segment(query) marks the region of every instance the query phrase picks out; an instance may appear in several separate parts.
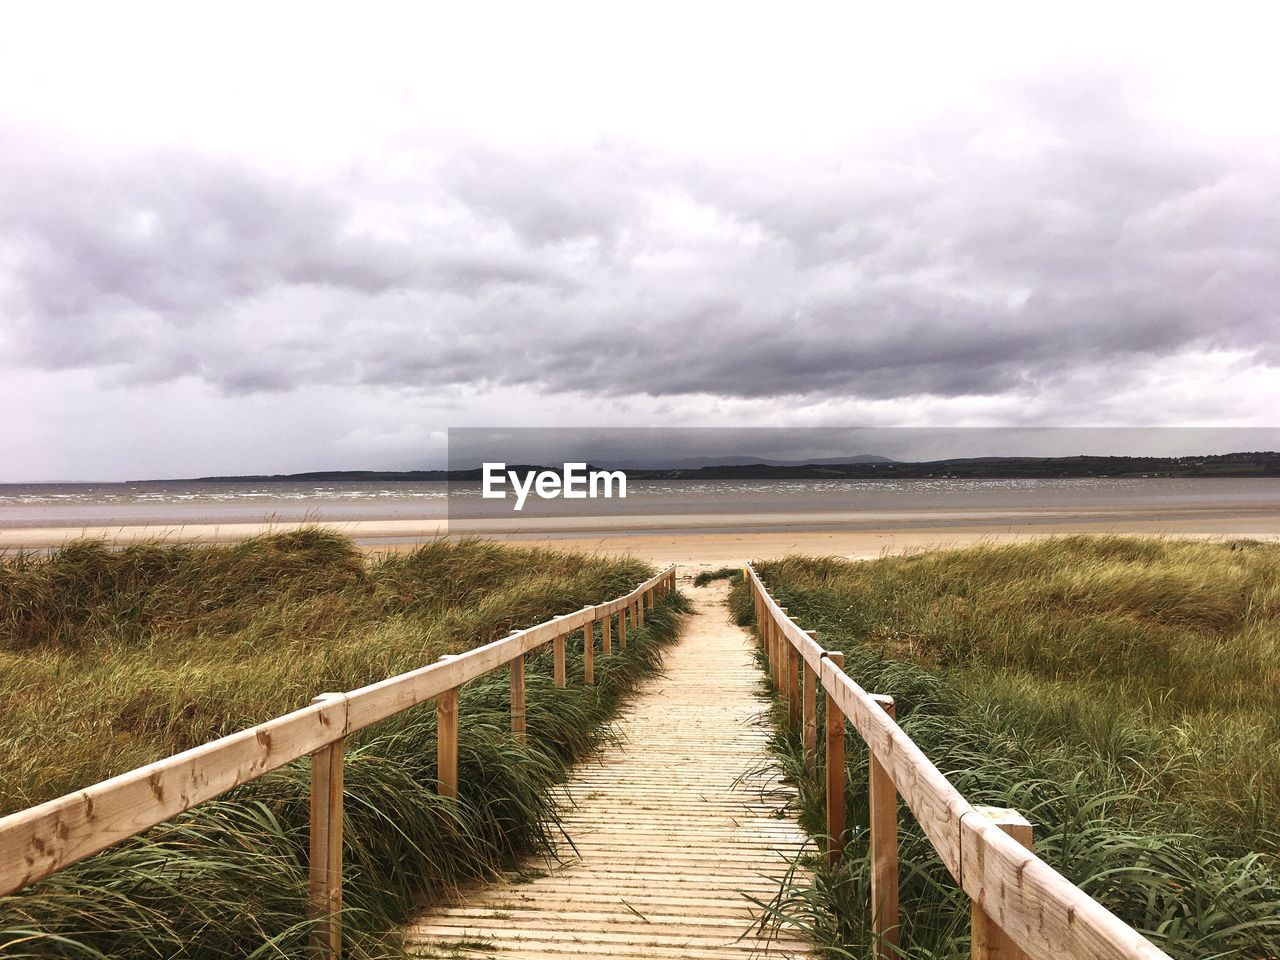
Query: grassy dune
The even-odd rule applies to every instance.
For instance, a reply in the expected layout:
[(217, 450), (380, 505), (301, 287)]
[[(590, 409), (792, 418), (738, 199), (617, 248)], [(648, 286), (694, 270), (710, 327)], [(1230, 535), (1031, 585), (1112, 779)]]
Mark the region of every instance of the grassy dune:
[[(1039, 854), (1176, 957), (1280, 957), (1280, 547), (1247, 542), (1220, 544), (1141, 539), (1076, 537), (1014, 546), (978, 548), (862, 563), (796, 558), (760, 565), (761, 573), (797, 619), (817, 631), (826, 647), (845, 650), (847, 671), (868, 689), (896, 696), (901, 724), (972, 801), (1019, 808), (1035, 822)], [(965, 905), (913, 823), (904, 838), (904, 915), (910, 956), (967, 955)], [(865, 832), (857, 831), (847, 864), (785, 894), (776, 906), (829, 943), (861, 955), (868, 941)], [(822, 830), (820, 782), (803, 775), (795, 735), (783, 733), (776, 744), (801, 789), (806, 825)], [(865, 824), (865, 754), (855, 735), (850, 738), (851, 824)], [(740, 585), (733, 596), (741, 620), (750, 618), (749, 601)]]
[[(353, 688), (501, 637), (512, 630), (624, 593), (652, 571), (639, 562), (467, 543), (436, 542), (368, 565), (349, 541), (315, 529), (223, 547), (136, 547), (113, 552), (96, 543), (78, 543), (47, 559), (19, 558), (0, 566), (0, 807), (12, 811), (304, 705), (318, 692)], [(555, 783), (607, 733), (607, 717), (634, 680), (656, 666), (660, 643), (678, 629), (680, 599), (656, 608), (625, 654), (596, 661), (597, 686), (554, 690), (548, 655), (528, 661), (528, 745), (521, 747), (509, 733), (506, 671), (465, 686), (460, 697), (459, 803), (435, 795), (435, 712), (429, 707), (408, 712), (363, 731), (348, 744), (346, 831), (348, 952), (355, 957), (397, 954), (392, 929), (421, 903), (494, 871), (526, 852), (548, 849), (555, 818)], [(302, 957), (308, 933), (305, 922), (308, 773), (306, 762), (291, 765), (9, 898), (0, 898), (0, 956)], [(569, 649), (569, 668), (581, 675), (581, 645)]]

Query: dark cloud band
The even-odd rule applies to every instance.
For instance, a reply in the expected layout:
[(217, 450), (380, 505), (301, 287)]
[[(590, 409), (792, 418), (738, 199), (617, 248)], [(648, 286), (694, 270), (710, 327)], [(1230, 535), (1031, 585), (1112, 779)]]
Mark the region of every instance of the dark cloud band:
[(1274, 366), (1280, 353), (1280, 177), (1272, 166), (1221, 152), (1171, 147), (1116, 101), (1101, 107), (1083, 85), (1070, 94), (1040, 91), (1027, 126), (940, 130), (869, 153), (733, 168), (611, 144), (569, 153), (522, 155), (458, 146), (441, 162), (378, 190), (396, 195), (392, 212), (375, 218), (368, 181), (302, 184), (241, 165), (172, 152), (111, 162), (43, 152), (12, 130), (0, 158), (0, 323), (10, 367), (104, 369), (119, 381), (142, 383), (196, 377), (231, 395), (335, 385), (444, 389), (463, 384), (613, 395), (844, 398), (961, 397), (1033, 392), (1070, 371), (1111, 370), (1189, 351), (1232, 350)]

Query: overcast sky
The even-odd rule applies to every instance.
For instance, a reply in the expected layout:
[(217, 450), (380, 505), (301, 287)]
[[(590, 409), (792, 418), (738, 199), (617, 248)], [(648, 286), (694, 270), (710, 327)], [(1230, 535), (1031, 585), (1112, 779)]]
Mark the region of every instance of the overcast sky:
[(1214, 5), (1180, 20), (1169, 6), (1008, 6), (634, 4), (625, 16), (613, 4), (211, 5), (144, 6), (11, 4), (0, 26), (0, 480), (110, 479), (332, 468), (402, 468), (440, 463), (446, 427), (572, 425), (792, 426), (1275, 425), (1280, 391), (1280, 64), (1266, 8)]

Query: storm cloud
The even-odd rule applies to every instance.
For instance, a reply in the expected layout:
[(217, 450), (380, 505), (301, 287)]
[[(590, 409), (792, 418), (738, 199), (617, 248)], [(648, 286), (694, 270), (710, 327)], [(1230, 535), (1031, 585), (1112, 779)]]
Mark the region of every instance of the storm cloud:
[[(243, 149), (137, 142), (97, 150), (92, 140), (0, 112), (0, 373), (87, 375), (108, 390), (143, 390), (179, 382), (227, 399), (358, 391), (388, 398), (485, 394), (489, 416), (505, 407), (527, 426), (530, 397), (554, 412), (588, 401), (599, 423), (638, 409), (665, 420), (685, 402), (753, 423), (770, 404), (786, 404), (808, 423), (862, 409), (891, 422), (896, 402), (917, 421), (922, 410), (970, 418), (968, 403), (992, 404), (1013, 422), (1030, 403), (1040, 416), (1121, 422), (1240, 422), (1235, 391), (1189, 398), (1177, 390), (1179, 371), (1205, 368), (1280, 393), (1280, 166), (1274, 144), (1251, 150), (1169, 124), (1122, 69), (1081, 69), (1000, 77), (976, 108), (916, 117), (883, 133), (789, 150), (709, 150), (626, 132), (509, 143), (482, 130), (403, 122), (398, 133), (318, 172)], [(1255, 423), (1268, 404), (1260, 401), (1243, 419)]]

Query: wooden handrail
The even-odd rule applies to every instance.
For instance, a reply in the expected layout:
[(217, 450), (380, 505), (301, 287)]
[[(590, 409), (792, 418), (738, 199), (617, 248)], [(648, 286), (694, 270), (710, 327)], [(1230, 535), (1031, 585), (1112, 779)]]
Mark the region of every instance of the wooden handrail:
[[(791, 648), (821, 683), (828, 701), (852, 724), (866, 744), (871, 758), (891, 781), (953, 878), (979, 909), (974, 914), (997, 926), (1020, 951), (1034, 960), (1170, 960), (1166, 954), (1035, 855), (984, 808), (971, 805), (906, 734), (882, 702), (859, 686), (840, 666), (841, 655), (823, 649), (816, 639), (794, 622), (772, 596), (751, 564), (744, 570), (757, 618), (758, 630), (775, 672)], [(897, 923), (896, 891), (881, 892), (883, 913)], [(995, 957), (997, 948), (987, 949), (986, 940), (975, 946), (974, 957)], [(828, 770), (828, 779), (843, 793), (843, 769), (838, 777)], [(838, 818), (843, 816), (843, 798), (829, 798), (828, 807), (839, 806)], [(843, 824), (837, 818), (831, 841), (838, 843)], [(880, 867), (881, 886), (887, 877), (883, 864), (873, 864), (873, 871)], [(843, 742), (833, 759), (843, 764)], [(872, 838), (872, 848), (885, 846)]]
[[(453, 701), (458, 687), (616, 611), (623, 611), (658, 590), (674, 590), (674, 564), (621, 597), (537, 625), (459, 655), (346, 693), (328, 694), (322, 701), (0, 819), (0, 895), (7, 895), (286, 764), (327, 749), (362, 728), (437, 697)], [(327, 751), (327, 763), (336, 753), (340, 765), (341, 751)]]

